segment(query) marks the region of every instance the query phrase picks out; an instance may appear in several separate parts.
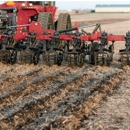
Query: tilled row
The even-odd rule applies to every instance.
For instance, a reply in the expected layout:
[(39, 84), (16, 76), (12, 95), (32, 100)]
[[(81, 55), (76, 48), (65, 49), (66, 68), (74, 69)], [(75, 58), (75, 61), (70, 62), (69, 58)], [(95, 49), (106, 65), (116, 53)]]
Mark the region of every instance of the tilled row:
[[(41, 68), (30, 68), (24, 69), (22, 72), (21, 69), (17, 68), (20, 70), (15, 69), (15, 70), (12, 71), (14, 72), (9, 72), (4, 74), (4, 75), (0, 77), (1, 81), (0, 82), (1, 82), (0, 95), (3, 95), (1, 94), (6, 93), (6, 89), (8, 91), (12, 91), (10, 90), (14, 89), (13, 83), (14, 84), (18, 83), (16, 82), (20, 82), (20, 81), (25, 79), (26, 81), (27, 77), (28, 76), (32, 76), (36, 74), (34, 73), (37, 73), (43, 69)], [(13, 85), (10, 87), (8, 86)]]
[[(2, 69), (1, 67), (0, 79), (0, 83), (2, 83), (2, 82), (7, 80), (11, 78), (11, 77), (15, 77), (16, 74), (20, 72), (21, 72), (22, 66), (9, 66), (11, 67), (8, 66), (4, 67), (4, 65)], [(24, 67), (23, 70), (25, 70)]]
[[(110, 79), (105, 80), (103, 84), (100, 85), (100, 84), (91, 90), (90, 93), (91, 96), (90, 96), (84, 100), (82, 100), (76, 104), (72, 104), (71, 107), (66, 110), (65, 113), (60, 116), (57, 117), (52, 121), (45, 126), (43, 125), (39, 125), (41, 126), (37, 128), (38, 130), (43, 129), (51, 129), (56, 130), (54, 129), (67, 130), (71, 130), (76, 129), (74, 130), (83, 129), (91, 129), (87, 123), (86, 125), (87, 118), (88, 120), (89, 115), (94, 114), (95, 114), (94, 109), (98, 107), (101, 101), (102, 100), (111, 92), (112, 92), (115, 87), (116, 87), (121, 83), (122, 79), (118, 74), (114, 74)], [(95, 88), (98, 87), (98, 90)], [(119, 74), (123, 74), (122, 72)]]
[[(28, 99), (30, 100), (26, 99), (22, 101), (21, 100), (21, 104), (23, 104), (23, 106), (21, 106), (13, 108), (11, 113), (9, 114), (7, 114), (3, 115), (7, 117), (8, 118), (3, 118), (1, 121), (4, 119), (6, 119), (0, 124), (6, 123), (4, 122), (9, 122), (8, 125), (13, 126), (11, 127), (17, 126), (18, 129), (20, 127), (19, 122), (21, 125), (24, 121), (25, 124), (28, 124), (32, 119), (41, 115), (41, 112), (42, 114), (44, 110), (46, 111), (50, 105), (54, 107), (56, 105), (52, 102), (57, 102), (57, 100), (61, 99), (66, 96), (65, 92), (64, 91), (65, 89), (66, 93), (67, 93), (76, 89), (77, 88), (82, 86), (83, 81), (86, 82), (87, 82), (89, 79), (91, 83), (91, 81), (95, 81), (95, 79), (90, 79), (88, 75), (90, 75), (90, 77), (92, 77), (91, 73), (93, 73), (93, 77), (95, 74), (95, 77), (105, 74), (105, 73), (110, 71), (112, 73), (109, 68), (103, 72), (102, 70), (98, 70), (95, 66), (94, 68), (88, 69), (85, 68), (78, 72), (73, 74), (71, 74), (68, 76), (64, 77), (66, 80), (59, 80), (59, 77), (58, 79), (58, 83), (56, 82), (51, 85), (47, 86), (45, 89), (41, 90), (40, 89), (40, 93), (34, 93), (34, 95)], [(5, 111), (4, 113), (10, 113), (8, 112), (12, 109)], [(76, 88), (76, 83), (77, 85), (79, 81), (81, 82)], [(95, 73), (96, 71), (97, 69), (97, 73)], [(59, 84), (59, 81), (61, 82)], [(73, 87), (70, 86), (74, 85), (73, 86)], [(16, 109), (17, 110), (13, 110), (14, 109)], [(17, 119), (18, 117), (19, 119), (19, 120)], [(56, 100), (51, 100), (54, 99)], [(68, 92), (67, 90), (68, 88)], [(99, 73), (100, 72), (102, 73)], [(75, 91), (74, 92), (75, 94)], [(22, 109), (19, 109), (20, 108)]]
[(39, 101), (40, 102), (43, 102), (47, 100), (48, 98), (49, 97), (55, 95), (56, 92), (57, 94), (58, 89), (60, 90), (65, 87), (65, 86), (78, 78), (83, 75), (86, 69), (86, 66), (85, 68), (79, 69), (77, 69), (79, 70), (73, 73), (65, 73), (68, 75), (64, 75), (62, 71), (62, 75), (56, 77), (58, 78), (51, 84), (43, 87), (39, 90), (32, 93), (26, 98), (22, 100), (21, 100), (14, 105), (15, 106), (6, 107), (2, 109), (1, 109), (0, 113), (2, 114), (0, 121), (1, 119), (1, 124), (3, 119), (5, 123), (7, 121), (9, 121), (9, 122), (14, 119), (15, 115), (18, 115), (20, 113), (24, 113), (25, 111), (25, 114), (28, 109), (30, 113), (31, 112), (30, 109), (31, 106), (38, 106)]
[(66, 72), (68, 69), (63, 68), (60, 70), (56, 70), (51, 73), (51, 76), (50, 74), (45, 76), (46, 75), (43, 75), (39, 76), (39, 75), (34, 77), (34, 76), (30, 78), (27, 79), (30, 81), (23, 81), (17, 84), (16, 85), (15, 89), (12, 91), (8, 91), (10, 92), (3, 94), (5, 95), (1, 95), (0, 102), (0, 108), (4, 109), (5, 111), (6, 107), (10, 108), (12, 106), (17, 102), (24, 99), (24, 98), (28, 98), (26, 97), (30, 95), (29, 94), (33, 93), (34, 91), (34, 93), (38, 90), (43, 89), (43, 85), (44, 86), (51, 83), (52, 82), (56, 80), (57, 80), (57, 79), (61, 74), (61, 70), (62, 72), (62, 74), (65, 73), (67, 74), (67, 72)]
[[(82, 108), (82, 104), (84, 104), (85, 100), (89, 99), (89, 96), (93, 94), (96, 90), (97, 93), (99, 90), (103, 91), (101, 87), (101, 85), (105, 82), (110, 79), (111, 75), (113, 78), (117, 73), (116, 69), (115, 71), (109, 71), (106, 75), (102, 76), (103, 75), (98, 75), (97, 74), (98, 78), (93, 78), (80, 86), (78, 90), (70, 92), (64, 99), (58, 101), (55, 105), (51, 106), (45, 110), (41, 112), (40, 116), (36, 118), (33, 122), (35, 123), (32, 123), (25, 128), (27, 129), (31, 128), (32, 129), (39, 129), (37, 130), (44, 129), (51, 129), (52, 127), (56, 127), (58, 130), (60, 126), (60, 129), (63, 128), (61, 124), (64, 118), (60, 121), (61, 120), (58, 120), (59, 126), (55, 125), (57, 124), (57, 119), (62, 116), (67, 117), (72, 115), (70, 114), (78, 115), (77, 118), (76, 118), (77, 120), (79, 115), (76, 113)], [(74, 119), (70, 119), (70, 123), (71, 121), (75, 124), (76, 123), (72, 120)], [(94, 101), (90, 100), (90, 105), (92, 101), (93, 102)], [(117, 82), (118, 84), (120, 80), (118, 80)], [(74, 127), (71, 129), (75, 129), (75, 125)], [(120, 79), (119, 76), (118, 78)], [(84, 107), (83, 110), (85, 107), (84, 105)], [(67, 128), (69, 128), (68, 126)], [(89, 105), (89, 102), (88, 103)], [(66, 127), (66, 124), (65, 125)]]
[[(17, 71), (16, 74), (12, 74), (14, 75), (8, 76), (11, 74), (9, 73), (8, 75), (8, 73), (5, 75), (10, 77), (8, 78), (10, 79), (3, 81), (2, 80), (0, 91), (1, 89), (0, 94), (0, 100), (2, 100), (6, 97), (7, 97), (13, 93), (15, 91), (22, 91), (22, 89), (27, 88), (25, 87), (29, 85), (29, 84), (42, 81), (43, 78), (48, 76), (49, 74), (52, 75), (53, 73), (52, 69), (48, 69), (46, 65), (44, 68), (44, 65), (43, 67), (33, 68), (26, 67), (26, 68), (20, 75)], [(62, 70), (66, 68), (67, 67), (61, 67), (61, 69), (56, 68), (55, 67), (54, 72)]]
[[(16, 69), (16, 67), (17, 69), (17, 65), (10, 66), (0, 63), (0, 69), (1, 71), (0, 76), (1, 76)], [(18, 66), (19, 69), (21, 67), (19, 66)]]
[[(34, 67), (33, 65), (27, 66), (29, 65), (19, 65), (17, 64), (13, 66), (7, 66), (3, 65), (3, 67), (0, 71), (1, 71), (0, 76), (0, 83), (3, 84), (3, 82), (8, 81), (6, 82), (11, 81), (12, 81), (12, 82), (16, 80), (17, 81), (18, 79), (17, 78), (19, 77), (33, 75), (33, 72), (39, 70), (40, 72), (40, 70), (44, 71), (45, 74), (47, 72), (48, 74), (48, 71), (52, 71), (53, 70), (49, 67), (45, 65), (41, 66), (43, 65), (36, 66)], [(54, 69), (56, 68), (55, 66)]]
[(20, 85), (21, 86), (23, 84), (24, 84), (31, 81), (29, 80), (36, 75), (34, 74), (37, 74), (40, 70), (41, 72), (41, 68), (39, 69), (35, 69), (29, 72), (24, 75), (23, 75), (16, 77), (11, 78), (5, 82), (1, 83), (3, 84), (3, 88), (1, 85), (2, 89), (1, 87), (2, 90), (0, 92), (0, 99), (2, 99), (7, 96), (11, 94), (12, 92), (13, 91), (18, 89)]
[[(40, 100), (41, 96), (45, 96), (50, 94), (47, 93), (54, 92), (54, 90), (58, 88), (59, 86), (64, 85), (64, 81), (66, 81), (66, 83), (70, 82), (69, 83), (73, 80), (70, 79), (74, 79), (76, 78), (84, 72), (86, 68), (85, 68), (81, 70), (79, 70), (76, 72), (72, 74), (69, 71), (67, 74), (65, 70), (65, 72), (67, 75), (68, 76), (64, 75), (66, 76), (60, 75), (58, 74), (54, 80), (51, 79), (49, 79), (48, 84), (44, 86), (44, 85), (41, 84), (44, 83), (44, 79), (43, 82), (42, 81), (40, 85), (41, 85), (41, 89), (38, 89), (38, 90), (31, 93), (26, 97), (28, 98), (24, 98), (24, 99), (17, 102), (16, 104), (12, 105), (12, 104), (8, 106), (1, 109), (0, 112), (0, 113), (5, 115), (6, 116), (10, 116), (10, 113), (12, 116), (11, 107), (15, 112), (17, 107), (22, 108), (26, 107), (24, 106), (32, 102), (36, 102), (34, 101), (39, 99), (35, 97), (39, 97)], [(54, 81), (54, 83), (49, 83), (52, 82), (53, 82)], [(38, 87), (36, 83), (35, 85)], [(9, 114), (8, 112), (9, 110)], [(51, 80), (53, 81), (50, 81)]]

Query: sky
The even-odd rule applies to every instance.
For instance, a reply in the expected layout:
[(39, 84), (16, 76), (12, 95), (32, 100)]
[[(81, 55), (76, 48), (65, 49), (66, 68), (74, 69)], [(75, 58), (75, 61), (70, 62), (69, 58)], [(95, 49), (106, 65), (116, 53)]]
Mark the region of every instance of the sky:
[(127, 0), (120, 0), (122, 1), (118, 0), (112, 0), (114, 1), (110, 0), (88, 0), (84, 1), (80, 0), (76, 1), (72, 0), (68, 1), (61, 0), (63, 1), (59, 0), (61, 1), (56, 1), (56, 7), (57, 5), (58, 9), (63, 10), (61, 9), (65, 10), (68, 9), (66, 10), (73, 9), (94, 9), (96, 4), (130, 4), (130, 0), (129, 1)]

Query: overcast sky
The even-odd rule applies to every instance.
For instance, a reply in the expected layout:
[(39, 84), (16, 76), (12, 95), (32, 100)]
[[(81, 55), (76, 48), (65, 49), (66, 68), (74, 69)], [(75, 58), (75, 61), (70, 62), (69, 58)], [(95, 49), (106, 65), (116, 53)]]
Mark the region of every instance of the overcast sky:
[(85, 8), (90, 9), (94, 9), (96, 4), (130, 4), (130, 0), (129, 1), (127, 0), (120, 0), (122, 1), (118, 0), (112, 0), (114, 1), (110, 0), (103, 0), (105, 1), (101, 0), (91, 0), (81, 1), (83, 0), (79, 1), (81, 0), (77, 1), (71, 0), (70, 1), (66, 1), (62, 0), (63, 1), (56, 1), (56, 7), (57, 5), (58, 9), (62, 9), (60, 10), (65, 9), (87, 9)]

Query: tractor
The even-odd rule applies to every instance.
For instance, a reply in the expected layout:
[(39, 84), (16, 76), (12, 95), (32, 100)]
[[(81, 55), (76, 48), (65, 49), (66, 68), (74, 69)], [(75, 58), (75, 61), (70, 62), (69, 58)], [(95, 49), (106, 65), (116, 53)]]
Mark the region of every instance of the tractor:
[[(57, 7), (55, 7), (55, 2), (49, 2), (51, 1), (46, 2), (22, 1), (9, 1), (0, 5), (0, 60), (4, 63), (9, 64), (13, 64), (17, 62), (19, 63), (26, 64), (26, 63), (31, 64), (37, 65), (42, 59), (47, 65), (55, 64), (60, 65), (65, 62), (69, 64), (73, 63), (77, 66), (82, 66), (86, 61), (86, 55), (88, 55), (89, 63), (96, 65), (100, 64), (101, 65), (109, 65), (113, 59), (114, 49), (114, 45), (115, 41), (126, 41), (126, 48), (120, 51), (122, 64), (130, 64), (130, 33), (128, 32), (126, 36), (122, 35), (113, 35), (106, 32), (101, 32), (101, 27), (99, 23), (93, 24), (95, 25), (79, 26), (78, 22), (75, 23), (75, 26), (72, 27), (71, 19), (70, 14), (66, 13), (60, 13), (56, 20), (56, 13)], [(83, 28), (89, 27), (93, 27), (91, 26), (95, 26), (94, 30), (90, 33), (86, 32)]]
[[(5, 63), (9, 63), (13, 64), (17, 62), (18, 58), (20, 62), (25, 63), (32, 63), (37, 64), (39, 61), (40, 54), (48, 50), (52, 50), (52, 40), (40, 40), (40, 36), (43, 32), (47, 34), (52, 31), (66, 29), (71, 27), (71, 22), (70, 15), (67, 13), (63, 13), (59, 14), (59, 16), (57, 20), (55, 18), (56, 11), (55, 2), (38, 2), (30, 1), (26, 2), (20, 1), (13, 1), (15, 2), (10, 1), (4, 3), (0, 5), (0, 59)], [(33, 24), (40, 24), (41, 28), (39, 29), (34, 27)]]

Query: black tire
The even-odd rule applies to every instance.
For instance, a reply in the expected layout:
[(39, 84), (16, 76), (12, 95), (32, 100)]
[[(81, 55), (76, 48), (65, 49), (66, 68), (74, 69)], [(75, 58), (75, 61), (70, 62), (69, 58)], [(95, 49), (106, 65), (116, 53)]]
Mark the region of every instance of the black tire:
[(109, 47), (110, 53), (110, 61), (113, 61), (113, 57), (114, 49), (114, 45), (110, 45)]
[(59, 67), (62, 63), (63, 59), (63, 54), (61, 53), (60, 52), (57, 56), (56, 62), (57, 60), (57, 64)]
[(13, 50), (10, 55), (10, 62), (11, 64), (15, 64), (17, 60), (17, 50)]
[(68, 44), (65, 44), (64, 49), (64, 61), (67, 61), (68, 57), (68, 51), (69, 49)]
[(40, 59), (40, 55), (38, 51), (37, 51), (34, 53), (33, 60), (34, 65), (37, 65), (38, 64)]
[(83, 53), (80, 53), (78, 56), (78, 66), (81, 67), (83, 66), (84, 62), (84, 58), (85, 58)]
[(90, 47), (90, 51), (89, 49), (90, 53), (89, 60), (91, 64), (95, 64), (95, 50), (96, 52), (99, 48), (99, 43), (98, 42), (95, 42), (91, 43)]
[(45, 29), (54, 29), (53, 18), (51, 13), (49, 12), (39, 12), (37, 22), (40, 22), (42, 24), (42, 28)]
[(66, 13), (60, 13), (58, 18), (57, 25), (57, 31), (62, 30), (69, 28), (71, 28), (72, 27), (70, 14)]

